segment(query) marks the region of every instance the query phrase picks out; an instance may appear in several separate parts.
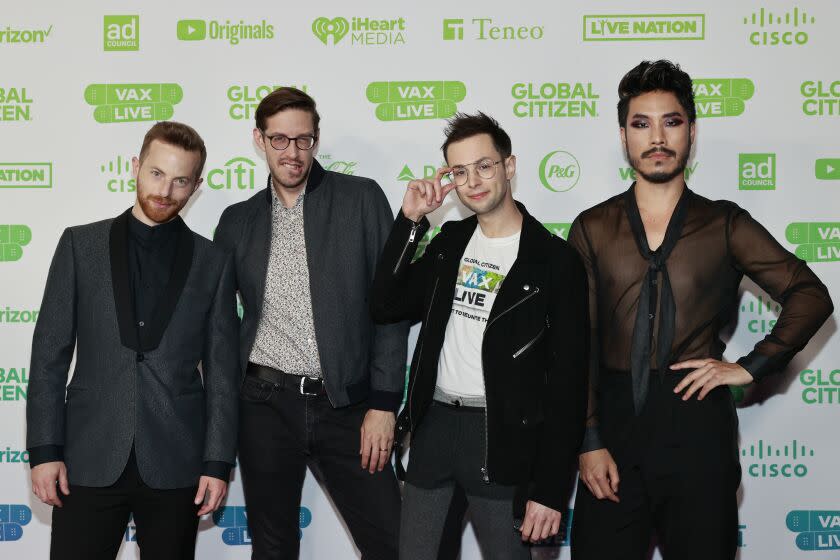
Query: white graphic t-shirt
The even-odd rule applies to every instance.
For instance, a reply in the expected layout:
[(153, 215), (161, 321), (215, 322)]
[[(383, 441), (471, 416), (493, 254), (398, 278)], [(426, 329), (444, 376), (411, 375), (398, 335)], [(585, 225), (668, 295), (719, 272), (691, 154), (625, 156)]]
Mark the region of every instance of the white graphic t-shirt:
[(478, 225), (463, 254), (457, 280), (451, 315), (446, 328), (445, 338), (438, 366), (437, 386), (448, 394), (466, 397), (481, 397), (485, 395), (481, 352), (484, 331), (495, 299), (510, 268), (516, 259), (519, 247), (520, 233), (501, 238), (487, 238)]

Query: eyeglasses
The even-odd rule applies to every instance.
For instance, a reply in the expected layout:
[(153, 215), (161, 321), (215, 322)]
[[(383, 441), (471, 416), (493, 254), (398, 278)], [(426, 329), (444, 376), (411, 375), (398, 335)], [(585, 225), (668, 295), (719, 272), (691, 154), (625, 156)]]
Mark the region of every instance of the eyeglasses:
[(469, 174), (468, 167), (473, 166), (480, 177), (484, 179), (492, 179), (496, 173), (496, 166), (503, 161), (502, 159), (494, 161), (486, 158), (477, 162), (469, 164), (456, 166), (452, 167), (448, 175), (451, 182), (457, 186), (461, 186), (467, 183)]
[(290, 137), (280, 134), (279, 135), (265, 136), (269, 141), (273, 148), (279, 151), (285, 150), (290, 144), (293, 139), (298, 149), (303, 150), (309, 150), (313, 147), (317, 140), (317, 136), (307, 135), (306, 136)]

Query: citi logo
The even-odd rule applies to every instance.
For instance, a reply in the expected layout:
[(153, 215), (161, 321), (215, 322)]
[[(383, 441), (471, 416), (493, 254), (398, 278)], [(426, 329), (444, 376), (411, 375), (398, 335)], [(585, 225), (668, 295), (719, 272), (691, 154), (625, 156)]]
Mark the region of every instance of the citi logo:
[(0, 543), (20, 540), (23, 535), (23, 527), (31, 522), (32, 516), (31, 510), (28, 506), (21, 504), (0, 504)]
[(255, 175), (256, 163), (248, 158), (242, 157), (236, 157), (229, 160), (220, 168), (213, 169), (207, 173), (207, 185), (214, 190), (253, 190), (255, 185)]

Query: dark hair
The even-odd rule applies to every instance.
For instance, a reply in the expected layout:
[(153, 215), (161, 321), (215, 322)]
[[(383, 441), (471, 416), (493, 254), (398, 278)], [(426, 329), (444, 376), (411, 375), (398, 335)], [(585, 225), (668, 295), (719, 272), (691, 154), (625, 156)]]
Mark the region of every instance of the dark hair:
[(509, 157), (512, 152), (510, 136), (503, 130), (495, 119), (479, 111), (476, 115), (471, 115), (463, 113), (456, 113), (447, 123), (445, 131), (446, 140), (441, 147), (444, 157), (448, 162), (447, 149), (451, 144), (479, 134), (488, 134), (491, 138), (496, 149), (503, 158)]
[(260, 102), (256, 110), (255, 115), (256, 127), (265, 132), (267, 119), (276, 114), (285, 110), (294, 109), (302, 110), (308, 112), (312, 115), (314, 130), (315, 134), (318, 135), (320, 118), (316, 108), (316, 104), (313, 98), (303, 91), (292, 87), (281, 87), (266, 95)]
[(151, 144), (155, 140), (181, 148), (189, 152), (198, 152), (200, 156), (200, 161), (194, 176), (196, 179), (200, 177), (207, 158), (207, 151), (203, 140), (196, 130), (185, 124), (173, 121), (162, 121), (154, 124), (145, 135), (139, 156), (141, 163), (147, 153)]
[(654, 62), (644, 61), (627, 73), (622, 79), (618, 87), (619, 100), (618, 105), (618, 118), (620, 127), (626, 127), (626, 123), (631, 99), (648, 92), (655, 91), (672, 92), (686, 113), (690, 124), (696, 121), (696, 112), (691, 77), (677, 65), (667, 60), (659, 60)]

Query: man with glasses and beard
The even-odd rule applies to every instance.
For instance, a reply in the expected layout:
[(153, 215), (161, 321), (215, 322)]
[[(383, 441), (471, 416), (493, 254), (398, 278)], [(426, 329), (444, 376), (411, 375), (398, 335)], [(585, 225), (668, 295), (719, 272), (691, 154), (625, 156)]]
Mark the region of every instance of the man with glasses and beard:
[[(233, 396), (238, 376), (233, 264), (229, 256), (208, 240), (190, 231), (178, 214), (200, 185), (206, 154), (204, 143), (194, 129), (176, 122), (160, 122), (147, 132), (138, 158), (132, 159), (137, 195), (134, 207), (112, 219), (66, 229), (61, 237), (51, 265), (33, 341), (27, 409), (27, 436), (33, 491), (43, 502), (54, 506), (50, 559), (114, 559), (123, 541), (128, 520), (133, 515), (140, 552), (143, 559), (184, 560), (193, 558), (199, 516), (215, 511), (223, 499), (236, 452), (237, 399)], [(71, 382), (65, 387), (75, 348), (76, 363)]]
[(267, 187), (248, 200), (226, 208), (216, 229), (215, 241), (234, 253), (238, 289), (244, 310), (240, 333), (241, 367), (239, 454), (254, 559), (296, 558), (299, 552), (299, 507), (307, 465), (329, 492), (364, 559), (396, 559), (400, 498), (398, 485), (390, 461), (396, 412), (403, 398), (408, 325), (376, 326), (370, 317), (368, 303), (376, 263), (393, 219), (389, 203), (380, 187), (372, 180), (324, 170), (314, 157), (319, 142), (319, 116), (313, 99), (299, 89), (282, 87), (263, 98), (255, 113), (254, 143), (264, 152), (269, 169)]
[[(683, 175), (695, 136), (695, 109), (691, 78), (675, 64), (663, 61), (643, 62), (626, 74), (619, 85), (618, 113), (621, 141), (638, 179), (627, 191), (583, 212), (572, 225), (568, 241), (579, 251), (588, 272), (592, 353), (586, 434), (579, 458), (580, 472), (572, 538), (573, 560), (633, 560), (646, 558), (652, 532), (657, 534), (665, 560), (733, 559), (737, 551), (738, 513), (736, 494), (741, 476), (737, 443), (737, 418), (729, 385), (744, 386), (785, 368), (831, 314), (833, 307), (826, 288), (805, 263), (783, 248), (766, 229), (733, 202), (708, 200), (688, 189)], [(774, 328), (735, 364), (721, 360), (725, 346), (718, 336), (737, 306), (739, 284), (745, 274), (783, 306)]]

